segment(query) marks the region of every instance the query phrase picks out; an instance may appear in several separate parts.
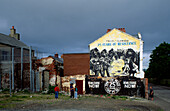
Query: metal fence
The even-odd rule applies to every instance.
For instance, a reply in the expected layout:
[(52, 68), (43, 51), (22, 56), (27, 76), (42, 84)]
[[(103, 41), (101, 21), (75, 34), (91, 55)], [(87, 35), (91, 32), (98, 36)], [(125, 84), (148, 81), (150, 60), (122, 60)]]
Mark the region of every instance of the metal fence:
[(35, 56), (34, 58), (35, 52), (32, 48), (33, 47), (23, 48), (13, 47), (5, 46), (7, 47), (2, 46), (4, 47), (0, 47), (0, 89), (9, 88), (13, 90), (20, 89), (28, 89), (34, 92), (35, 90), (35, 86), (36, 86), (36, 90), (38, 90), (38, 82), (35, 85), (35, 81), (38, 81), (38, 79), (37, 77), (38, 73), (34, 64)]

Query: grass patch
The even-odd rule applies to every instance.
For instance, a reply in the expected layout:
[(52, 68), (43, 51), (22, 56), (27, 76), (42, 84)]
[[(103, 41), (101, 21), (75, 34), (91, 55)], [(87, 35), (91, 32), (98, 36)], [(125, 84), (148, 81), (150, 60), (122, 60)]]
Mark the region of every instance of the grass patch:
[(21, 98), (29, 98), (29, 96), (21, 96)]
[(120, 109), (120, 111), (139, 111), (135, 109), (123, 108), (125, 109)]
[(125, 96), (121, 96), (113, 95), (112, 98), (115, 99), (124, 100), (129, 99)]
[(24, 101), (20, 99), (13, 99), (10, 101), (16, 101), (14, 102), (20, 101)]

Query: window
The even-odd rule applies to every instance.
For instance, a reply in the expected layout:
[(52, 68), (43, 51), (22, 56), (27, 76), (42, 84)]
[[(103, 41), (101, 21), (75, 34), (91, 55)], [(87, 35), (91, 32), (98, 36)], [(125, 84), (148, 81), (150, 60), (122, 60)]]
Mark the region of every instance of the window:
[(6, 61), (9, 60), (9, 52), (7, 51), (2, 51), (2, 61)]

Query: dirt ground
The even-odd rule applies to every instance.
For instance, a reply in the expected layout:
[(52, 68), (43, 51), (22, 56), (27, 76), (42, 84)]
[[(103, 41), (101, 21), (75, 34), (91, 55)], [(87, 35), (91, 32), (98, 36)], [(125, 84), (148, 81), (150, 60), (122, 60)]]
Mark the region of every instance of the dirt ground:
[(160, 107), (157, 106), (150, 101), (144, 99), (136, 98), (131, 99), (127, 98), (128, 99), (120, 98), (114, 99), (110, 96), (105, 96), (101, 97), (100, 95), (93, 96), (89, 96), (85, 95), (78, 98), (80, 99), (72, 99), (68, 96), (61, 95), (60, 94), (59, 99), (55, 99), (54, 96), (55, 95), (42, 95), (34, 94), (27, 95), (23, 94), (21, 95), (16, 95), (11, 98), (7, 95), (0, 95), (1, 96), (0, 101), (0, 110), (59, 110), (57, 111), (61, 110), (84, 111), (88, 111), (86, 110), (93, 111), (162, 111)]

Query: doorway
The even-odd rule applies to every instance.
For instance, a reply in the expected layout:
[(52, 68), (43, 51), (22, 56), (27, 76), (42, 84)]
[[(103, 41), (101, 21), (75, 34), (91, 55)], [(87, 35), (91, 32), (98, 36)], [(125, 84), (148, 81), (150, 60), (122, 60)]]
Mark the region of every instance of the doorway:
[(83, 80), (76, 80), (76, 85), (78, 89), (78, 94), (83, 94)]

